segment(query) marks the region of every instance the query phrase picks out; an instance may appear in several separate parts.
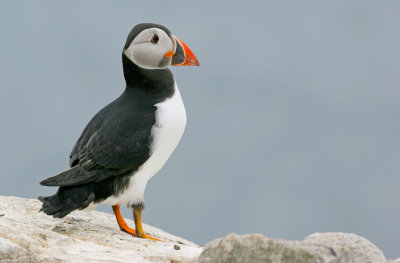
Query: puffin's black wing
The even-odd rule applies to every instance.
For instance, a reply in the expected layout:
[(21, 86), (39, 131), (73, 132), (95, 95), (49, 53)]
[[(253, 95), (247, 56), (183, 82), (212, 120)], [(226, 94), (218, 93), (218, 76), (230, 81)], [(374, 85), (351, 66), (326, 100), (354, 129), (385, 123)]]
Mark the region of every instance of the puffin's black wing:
[(130, 100), (122, 95), (121, 97), (101, 110), (89, 123), (75, 145), (70, 156), (70, 164), (72, 168), (58, 175), (49, 178), (41, 182), (42, 185), (51, 186), (69, 186), (101, 181), (111, 176), (122, 175), (137, 169), (150, 157), (151, 134), (151, 130), (155, 122), (155, 115), (156, 107), (140, 105)]
[(89, 138), (93, 135), (93, 133), (99, 129), (106, 118), (108, 112), (110, 107), (112, 107), (112, 105), (107, 105), (92, 118), (83, 131), (78, 140), (75, 144), (71, 153), (69, 157), (70, 157), (70, 162), (69, 160), (70, 167), (72, 167), (76, 166), (79, 162), (79, 154), (88, 142)]

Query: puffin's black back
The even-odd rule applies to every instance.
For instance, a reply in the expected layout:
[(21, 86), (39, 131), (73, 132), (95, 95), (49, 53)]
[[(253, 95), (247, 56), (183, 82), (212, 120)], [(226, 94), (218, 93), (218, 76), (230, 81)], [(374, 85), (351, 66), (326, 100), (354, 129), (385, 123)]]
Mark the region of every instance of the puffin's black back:
[[(85, 128), (70, 154), (70, 163), (71, 169), (41, 182), (42, 185), (53, 186), (60, 186), (56, 194), (49, 197), (38, 197), (43, 203), (42, 210), (47, 214), (57, 217), (62, 217), (76, 209), (83, 209), (93, 202), (100, 202), (112, 195), (116, 195), (126, 188), (129, 179), (132, 175), (150, 156), (150, 151), (152, 140), (151, 130), (156, 121), (156, 109), (154, 105), (172, 96), (174, 92), (174, 78), (169, 69), (163, 69), (149, 70), (138, 67), (123, 54), (122, 56), (124, 75), (126, 82), (126, 89), (120, 97), (105, 107), (95, 115)], [(142, 30), (153, 27), (158, 27), (170, 34), (169, 30), (160, 25), (147, 23), (135, 26), (128, 36), (125, 47), (129, 46), (133, 40)]]

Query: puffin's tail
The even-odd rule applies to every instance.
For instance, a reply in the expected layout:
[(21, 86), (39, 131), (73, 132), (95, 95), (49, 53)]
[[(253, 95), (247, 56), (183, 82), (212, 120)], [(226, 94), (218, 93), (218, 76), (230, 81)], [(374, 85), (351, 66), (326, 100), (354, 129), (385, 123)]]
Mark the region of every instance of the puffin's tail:
[(55, 176), (46, 179), (40, 182), (41, 185), (48, 186), (59, 186), (57, 193), (48, 197), (38, 197), (39, 200), (43, 202), (41, 211), (56, 218), (61, 218), (67, 215), (74, 210), (86, 208), (95, 198), (95, 192), (94, 190), (96, 181), (101, 181), (105, 178), (109, 178), (114, 179), (115, 171), (106, 169), (100, 170), (88, 171), (79, 165), (78, 165)]
[(42, 202), (42, 208), (39, 210), (42, 211), (48, 215), (51, 215), (56, 218), (61, 218), (67, 215), (73, 211), (78, 209), (80, 210), (86, 208), (94, 200), (94, 195), (92, 189), (92, 184), (88, 184), (84, 185), (71, 187), (60, 187), (55, 195), (45, 197), (41, 196), (37, 198)]

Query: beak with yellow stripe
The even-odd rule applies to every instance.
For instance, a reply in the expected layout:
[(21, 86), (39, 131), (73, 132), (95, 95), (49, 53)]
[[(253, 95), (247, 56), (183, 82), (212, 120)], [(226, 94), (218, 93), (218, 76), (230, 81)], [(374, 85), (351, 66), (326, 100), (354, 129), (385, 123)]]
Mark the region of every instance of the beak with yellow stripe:
[(174, 37), (175, 39), (175, 48), (176, 46), (175, 52), (170, 51), (166, 52), (165, 57), (172, 57), (171, 65), (174, 66), (199, 66), (199, 63), (193, 52), (191, 51), (185, 43), (176, 37)]

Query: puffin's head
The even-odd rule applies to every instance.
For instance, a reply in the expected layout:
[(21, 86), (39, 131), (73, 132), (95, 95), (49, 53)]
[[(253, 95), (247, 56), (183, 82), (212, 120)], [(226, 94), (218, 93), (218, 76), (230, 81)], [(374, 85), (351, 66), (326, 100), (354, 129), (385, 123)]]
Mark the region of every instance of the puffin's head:
[(124, 47), (123, 54), (131, 61), (138, 66), (145, 69), (161, 69), (165, 68), (169, 65), (178, 66), (200, 66), (193, 52), (179, 39), (175, 36), (165, 27), (157, 24), (147, 23), (143, 23), (135, 26), (128, 35), (126, 43)]

